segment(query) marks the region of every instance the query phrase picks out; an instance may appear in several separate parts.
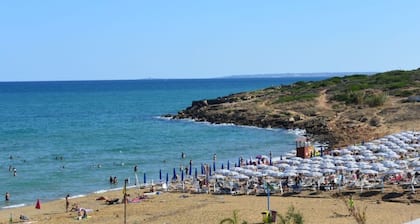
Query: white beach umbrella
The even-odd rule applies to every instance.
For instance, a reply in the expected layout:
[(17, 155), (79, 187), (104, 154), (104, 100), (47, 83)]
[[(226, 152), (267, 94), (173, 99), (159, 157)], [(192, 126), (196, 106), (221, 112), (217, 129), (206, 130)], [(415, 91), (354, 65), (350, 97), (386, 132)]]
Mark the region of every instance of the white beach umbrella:
[(267, 174), (268, 176), (272, 176), (277, 175), (278, 172), (276, 171), (270, 170), (266, 169), (268, 170), (263, 170), (262, 172), (263, 174)]
[(350, 146), (347, 148), (348, 150), (353, 152), (360, 151), (360, 148), (357, 146), (354, 145)]
[(320, 177), (324, 175), (320, 172), (310, 172), (304, 176), (313, 177)]
[(396, 163), (392, 161), (386, 160), (387, 161), (383, 161), (383, 165), (388, 168), (398, 168), (401, 166)]
[(373, 155), (369, 155), (365, 157), (364, 160), (369, 161), (373, 161), (378, 159), (377, 156)]
[(385, 157), (387, 154), (383, 152), (380, 152), (373, 154), (378, 157)]
[(321, 169), (318, 167), (312, 167), (310, 171), (315, 172), (321, 172)]
[(270, 166), (267, 165), (265, 164), (258, 164), (257, 167), (257, 169), (265, 169)]
[(232, 171), (227, 175), (231, 176), (235, 176), (240, 174), (241, 173), (234, 171)]
[(346, 162), (344, 165), (349, 168), (359, 168), (359, 165), (355, 162), (353, 162), (349, 161), (351, 162)]
[(210, 179), (217, 180), (222, 180), (226, 178), (225, 176), (218, 174), (211, 176)]
[(355, 158), (353, 156), (349, 155), (346, 155), (342, 157), (343, 161), (355, 161)]
[(357, 167), (347, 167), (346, 170), (347, 171), (349, 172), (359, 170), (359, 168)]
[(283, 173), (279, 176), (284, 177), (292, 177), (297, 176), (297, 173), (293, 171), (288, 171)]
[(233, 171), (235, 171), (240, 172), (244, 170), (243, 168), (239, 167), (234, 167), (230, 169)]
[(315, 156), (317, 157), (312, 157), (311, 160), (314, 161), (322, 161), (323, 159), (323, 157), (321, 157)]
[(371, 165), (367, 164), (359, 164), (359, 168), (362, 169), (370, 169), (373, 167)]
[(336, 165), (335, 170), (346, 170), (347, 168), (348, 167), (344, 166), (340, 165), (342, 166), (337, 166)]
[(366, 158), (362, 155), (355, 155), (354, 157), (355, 159), (359, 159), (360, 160)]
[(416, 167), (420, 166), (420, 160), (414, 160), (416, 161), (412, 161), (410, 164), (411, 167)]
[(394, 152), (393, 153), (389, 153), (384, 157), (392, 159), (397, 159), (401, 157)]
[(335, 167), (336, 166), (332, 163), (325, 163), (320, 165), (321, 168), (330, 169), (334, 169)]
[(344, 155), (351, 154), (351, 151), (345, 148), (346, 149), (342, 149), (341, 152), (341, 154)]
[(282, 168), (283, 169), (287, 167), (290, 167), (290, 165), (286, 163), (282, 163), (274, 165), (279, 168)]
[(224, 169), (219, 169), (215, 171), (216, 174), (227, 175), (230, 173), (230, 170)]
[(242, 180), (249, 180), (249, 177), (243, 174), (238, 174), (240, 175), (236, 175), (232, 177), (233, 179)]
[(378, 171), (377, 171), (370, 169), (365, 169), (361, 170), (361, 173), (364, 174), (372, 174), (370, 175), (378, 174)]
[(324, 173), (334, 173), (337, 171), (333, 169), (331, 169), (325, 168), (327, 169), (322, 169), (321, 172)]
[(403, 171), (398, 169), (393, 168), (391, 169), (390, 169), (384, 173), (389, 174), (393, 174), (391, 175), (395, 174), (399, 174), (403, 173)]
[(306, 175), (304, 174), (312, 173), (308, 170), (297, 169), (296, 172), (296, 173)]

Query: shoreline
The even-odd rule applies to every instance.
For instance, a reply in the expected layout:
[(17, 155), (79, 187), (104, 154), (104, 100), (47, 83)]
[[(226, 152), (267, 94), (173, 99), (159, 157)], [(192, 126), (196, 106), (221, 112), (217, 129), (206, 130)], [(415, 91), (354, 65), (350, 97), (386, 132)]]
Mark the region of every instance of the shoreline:
[[(243, 164), (230, 170), (217, 169), (207, 182), (211, 183), (199, 190), (192, 175), (185, 179), (185, 184), (178, 180), (170, 182), (170, 186), (166, 189), (158, 181), (154, 185), (157, 191), (150, 193), (152, 184), (129, 185), (126, 189), (132, 203), (127, 204), (130, 223), (218, 223), (225, 218), (230, 218), (235, 210), (240, 211), (240, 217), (247, 221), (257, 222), (261, 221), (261, 212), (267, 209), (267, 197), (258, 195), (258, 187), (253, 186), (252, 190), (240, 194), (242, 188), (233, 193), (232, 188), (229, 193), (220, 193), (216, 176), (234, 170), (238, 172), (242, 169), (249, 168), (254, 169), (268, 167), (281, 167), (276, 165), (291, 163), (293, 155), (289, 155), (283, 162), (281, 158), (273, 157), (273, 166), (269, 166), (264, 163), (256, 165), (247, 165)], [(382, 189), (367, 185), (350, 189), (347, 185), (323, 190), (319, 187), (302, 190), (297, 193), (293, 190), (274, 190), (270, 198), (270, 209), (278, 211), (283, 215), (292, 204), (305, 218), (305, 223), (354, 223), (353, 218), (347, 214), (346, 201), (348, 196), (353, 195), (358, 209), (368, 208), (366, 212), (369, 223), (402, 223), (420, 218), (420, 200), (418, 186), (414, 189), (406, 188), (398, 182), (383, 182)], [(123, 187), (118, 187), (106, 190), (99, 190), (86, 194), (70, 195), (70, 205), (76, 204), (88, 211), (89, 223), (120, 223), (123, 213)], [(41, 209), (36, 209), (34, 204), (19, 204), (0, 209), (0, 224), (7, 223), (11, 215), (15, 223), (21, 214), (29, 217), (32, 222), (26, 223), (77, 223), (77, 212), (65, 212), (65, 201), (64, 197), (49, 201), (41, 201)], [(420, 143), (414, 143), (415, 157), (409, 161), (416, 173), (420, 173), (418, 151), (420, 147)], [(391, 136), (366, 143), (366, 147), (373, 147), (375, 141), (378, 145), (385, 139), (397, 136), (403, 133), (396, 133)], [(98, 198), (109, 199), (109, 200), (118, 198), (118, 204), (111, 204)], [(314, 160), (307, 160), (314, 162), (319, 159), (328, 159), (333, 156), (314, 157)], [(420, 132), (411, 133), (417, 142)], [(395, 159), (383, 159), (390, 162)], [(260, 175), (254, 172), (254, 178)], [(341, 197), (336, 197), (339, 191)], [(343, 153), (349, 149), (342, 149)], [(353, 148), (357, 146), (350, 146), (348, 148)], [(251, 162), (257, 162), (256, 158)], [(286, 173), (286, 169), (280, 172)]]

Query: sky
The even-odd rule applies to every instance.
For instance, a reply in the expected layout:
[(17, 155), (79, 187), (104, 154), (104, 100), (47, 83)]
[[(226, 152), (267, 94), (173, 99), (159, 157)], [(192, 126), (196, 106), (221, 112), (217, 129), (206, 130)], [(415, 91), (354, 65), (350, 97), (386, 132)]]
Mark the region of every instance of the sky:
[(277, 0), (253, 1), (242, 0), (180, 1), (140, 1), (75, 0), (49, 1), (28, 0), (24, 1), (0, 1), (0, 81), (82, 80), (135, 79), (162, 78), (209, 78), (235, 75), (326, 72), (379, 72), (399, 69), (408, 70), (420, 68), (420, 1), (414, 0), (333, 0), (281, 1)]

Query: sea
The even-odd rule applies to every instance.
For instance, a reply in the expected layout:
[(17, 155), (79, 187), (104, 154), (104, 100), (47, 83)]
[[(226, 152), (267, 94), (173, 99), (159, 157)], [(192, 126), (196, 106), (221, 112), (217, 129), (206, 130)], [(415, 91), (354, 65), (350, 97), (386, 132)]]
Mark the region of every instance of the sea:
[[(165, 118), (165, 114), (175, 114), (189, 106), (195, 100), (210, 99), (235, 93), (294, 83), (298, 81), (312, 81), (324, 79), (326, 77), (277, 77), (275, 78), (226, 78), (204, 79), (157, 79), (135, 80), (93, 81), (5, 82), (0, 82), (0, 194), (10, 193), (10, 199), (7, 203), (4, 198), (0, 200), (0, 209), (4, 209), (35, 204), (37, 200), (48, 201), (64, 198), (67, 194), (77, 197), (96, 192), (104, 192), (122, 188), (125, 179), (129, 180), (129, 184), (158, 182), (167, 175), (172, 176), (173, 171), (187, 166), (191, 159), (193, 168), (201, 169), (201, 164), (211, 163), (216, 154), (216, 166), (234, 166), (239, 157), (252, 158), (261, 154), (279, 156), (294, 149), (296, 135), (294, 131), (279, 129), (266, 129), (228, 124), (212, 124), (187, 120), (176, 120)], [(110, 184), (109, 177), (117, 177), (118, 184)], [(138, 166), (137, 179), (133, 169)]]

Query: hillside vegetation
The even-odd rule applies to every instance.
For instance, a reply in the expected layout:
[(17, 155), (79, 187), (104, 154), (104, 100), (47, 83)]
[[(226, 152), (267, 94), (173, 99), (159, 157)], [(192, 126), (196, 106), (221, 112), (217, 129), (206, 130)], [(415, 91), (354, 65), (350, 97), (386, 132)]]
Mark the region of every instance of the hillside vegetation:
[(305, 129), (318, 140), (337, 146), (356, 143), (385, 135), (399, 130), (420, 129), (420, 102), (412, 102), (420, 93), (420, 69), (408, 71), (392, 71), (370, 75), (357, 74), (343, 77), (333, 77), (321, 81), (299, 82), (289, 85), (283, 85), (250, 92), (239, 93), (213, 99), (194, 101), (191, 106), (171, 117), (178, 119), (187, 118), (214, 123), (230, 123), (262, 127), (293, 128), (300, 128)]

